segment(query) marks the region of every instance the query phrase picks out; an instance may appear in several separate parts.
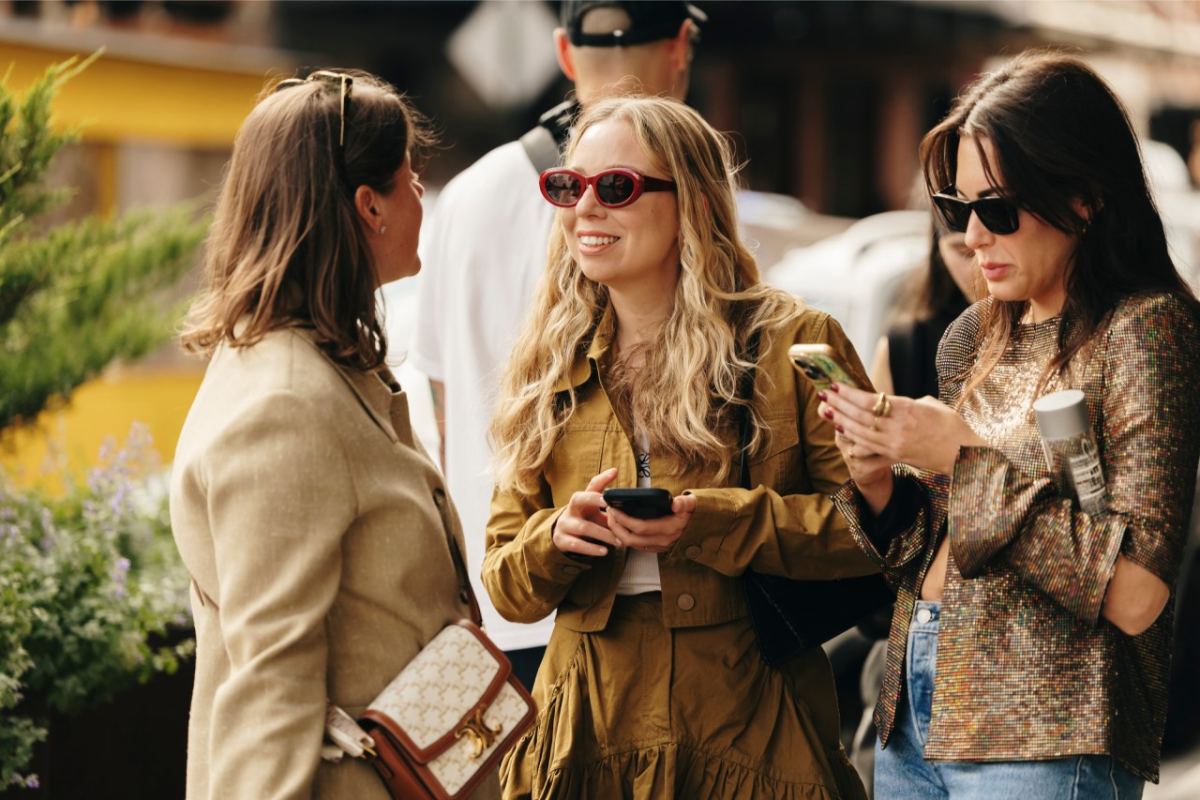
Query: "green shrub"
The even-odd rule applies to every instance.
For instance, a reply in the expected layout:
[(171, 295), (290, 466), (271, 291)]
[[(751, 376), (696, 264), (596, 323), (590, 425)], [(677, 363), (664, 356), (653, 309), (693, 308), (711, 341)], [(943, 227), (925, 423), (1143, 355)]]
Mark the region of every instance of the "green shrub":
[(107, 699), (130, 685), (147, 681), (158, 672), (173, 673), (194, 650), (194, 639), (174, 647), (153, 645), (147, 640), (171, 626), (190, 626), (187, 602), (189, 577), (179, 559), (169, 528), (167, 480), (143, 426), (135, 424), (124, 446), (107, 443), (85, 481), (77, 479), (64, 463), (54, 475), (62, 494), (43, 489), (18, 490), (7, 475), (0, 474), (0, 718), (0, 788), (10, 785), (36, 786), (36, 776), (26, 774), (35, 743), (47, 736), (45, 714), (51, 710), (73, 715)]
[(79, 138), (78, 130), (57, 131), (52, 124), (52, 103), (62, 85), (89, 65), (99, 54), (81, 62), (73, 58), (52, 66), (18, 98), (7, 86), (8, 75), (0, 75), (0, 440), (8, 429), (34, 423), (42, 409), (64, 403), (74, 390), (116, 360), (133, 360), (170, 341), (186, 304), (178, 294), (181, 280), (195, 264), (197, 250), (208, 229), (209, 218), (199, 216), (196, 204), (184, 204), (165, 210), (134, 212), (114, 221), (86, 218), (43, 231), (35, 224), (39, 215), (59, 205), (74, 190), (47, 188), (44, 178), (59, 149)]

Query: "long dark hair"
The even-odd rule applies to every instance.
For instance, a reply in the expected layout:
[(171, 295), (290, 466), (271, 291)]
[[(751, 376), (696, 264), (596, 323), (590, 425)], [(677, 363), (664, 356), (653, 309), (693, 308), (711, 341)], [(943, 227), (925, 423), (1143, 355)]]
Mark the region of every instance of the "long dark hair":
[(288, 81), (268, 87), (238, 133), (217, 203), (206, 251), (207, 291), (190, 312), (181, 341), (189, 351), (209, 356), (222, 341), (233, 347), (253, 345), (271, 330), (299, 321), (315, 327), (321, 347), (337, 362), (369, 371), (383, 365), (387, 341), (376, 311), (377, 272), (354, 202), (354, 189), (364, 184), (385, 195), (393, 189), (394, 177), (408, 153), (415, 158), (433, 140), (423, 120), (402, 95), (384, 81), (362, 71), (344, 71), (354, 79), (342, 113), (341, 85), (337, 80)]
[[(1023, 208), (1064, 233), (1077, 237), (1067, 268), (1065, 304), (1059, 351), (1047, 367), (1047, 374), (1063, 369), (1098, 329), (1121, 298), (1153, 291), (1175, 292), (1197, 309), (1197, 300), (1179, 274), (1169, 254), (1163, 225), (1147, 184), (1137, 140), (1124, 107), (1106, 83), (1084, 62), (1058, 52), (1034, 51), (1021, 54), (1000, 69), (983, 76), (963, 93), (948, 116), (922, 139), (920, 152), (927, 188), (932, 193), (954, 184), (959, 140), (966, 135), (975, 140), (988, 179)], [(1026, 310), (1025, 301), (994, 301), (984, 322), (982, 350), (963, 397), (991, 371), (1007, 343), (1012, 327)], [(993, 144), (996, 163), (989, 163), (981, 142), (984, 137)]]

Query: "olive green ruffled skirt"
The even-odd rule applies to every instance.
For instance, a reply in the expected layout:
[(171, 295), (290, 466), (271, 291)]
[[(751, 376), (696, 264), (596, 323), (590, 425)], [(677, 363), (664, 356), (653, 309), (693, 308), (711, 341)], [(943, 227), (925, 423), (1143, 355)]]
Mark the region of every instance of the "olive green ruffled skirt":
[(500, 771), (505, 798), (593, 800), (684, 798), (699, 800), (714, 798), (806, 800), (865, 799), (864, 791), (838, 740), (837, 721), (815, 712), (805, 699), (819, 693), (822, 707), (829, 708), (834, 688), (827, 660), (819, 651), (800, 658), (785, 671), (769, 668), (758, 654), (749, 618), (702, 628), (667, 629), (663, 624), (660, 593), (617, 598), (606, 630), (596, 633), (580, 633), (556, 627), (533, 690), (539, 709), (538, 722), (506, 757)]

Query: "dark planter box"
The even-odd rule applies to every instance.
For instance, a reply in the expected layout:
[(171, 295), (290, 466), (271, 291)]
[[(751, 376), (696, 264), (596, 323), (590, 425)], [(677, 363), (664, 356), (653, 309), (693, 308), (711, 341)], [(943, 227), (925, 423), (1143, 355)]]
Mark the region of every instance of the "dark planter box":
[[(188, 714), (195, 672), (194, 658), (186, 660), (173, 675), (159, 674), (145, 684), (131, 687), (119, 693), (112, 700), (78, 716), (68, 717), (52, 713), (49, 719), (49, 738), (36, 749), (32, 769), (40, 779), (39, 790), (9, 789), (3, 796), (38, 800), (184, 800)], [(188, 629), (171, 632), (166, 641), (175, 645), (195, 635)]]

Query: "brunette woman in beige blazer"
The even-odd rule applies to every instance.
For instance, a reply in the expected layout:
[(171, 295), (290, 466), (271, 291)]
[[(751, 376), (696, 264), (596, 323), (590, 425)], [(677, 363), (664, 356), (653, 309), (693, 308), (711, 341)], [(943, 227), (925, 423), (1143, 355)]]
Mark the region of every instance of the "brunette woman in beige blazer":
[[(182, 342), (189, 350), (212, 359), (178, 443), (171, 492), (171, 518), (178, 547), (191, 574), (199, 659), (189, 729), (188, 800), (257, 800), (303, 798), (385, 799), (389, 795), (369, 764), (351, 757), (335, 764), (320, 761), (327, 698), (355, 717), (447, 623), (466, 616), (447, 536), (462, 537), (441, 476), (412, 433), (405, 396), (384, 364), (386, 344), (374, 297), (381, 284), (417, 273), (422, 190), (411, 157), (428, 139), (418, 116), (393, 88), (369, 75), (322, 72), (278, 84), (250, 114), (235, 143), (207, 250), (208, 291), (192, 310)], [(474, 797), (499, 795), (494, 775)]]

